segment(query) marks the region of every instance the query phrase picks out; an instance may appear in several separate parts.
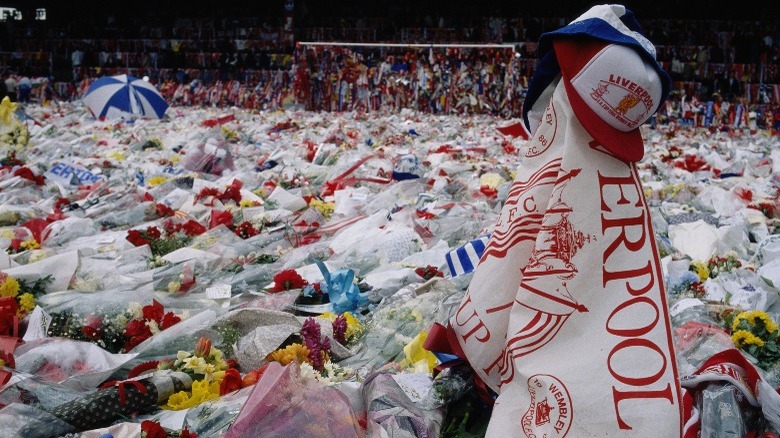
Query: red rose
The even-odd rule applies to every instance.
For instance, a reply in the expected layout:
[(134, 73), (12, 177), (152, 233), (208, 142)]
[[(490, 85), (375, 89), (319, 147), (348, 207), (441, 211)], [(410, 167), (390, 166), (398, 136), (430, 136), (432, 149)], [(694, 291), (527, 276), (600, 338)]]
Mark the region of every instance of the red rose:
[(148, 321), (155, 321), (159, 323), (162, 319), (164, 314), (164, 306), (155, 300), (153, 300), (153, 304), (142, 307), (143, 318)]
[(126, 239), (135, 246), (139, 246), (148, 245), (149, 243), (141, 234), (138, 230), (129, 230)]
[(176, 324), (181, 321), (181, 318), (172, 312), (169, 312), (165, 314), (160, 322), (160, 327), (162, 331)]
[(162, 428), (158, 422), (146, 420), (141, 423), (141, 429), (144, 434), (146, 438), (167, 438), (167, 432)]
[(235, 369), (230, 369), (226, 370), (225, 375), (223, 379), (220, 384), (220, 395), (225, 395), (242, 388), (242, 379), (240, 373)]

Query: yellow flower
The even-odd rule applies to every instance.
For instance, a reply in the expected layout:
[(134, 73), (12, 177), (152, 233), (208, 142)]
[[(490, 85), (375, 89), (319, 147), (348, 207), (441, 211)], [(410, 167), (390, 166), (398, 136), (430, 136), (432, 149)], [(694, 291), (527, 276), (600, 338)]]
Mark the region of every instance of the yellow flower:
[(363, 326), (357, 318), (349, 312), (343, 312), (347, 322), (347, 328), (345, 336), (348, 340), (353, 338), (354, 336), (358, 336), (363, 330)]
[(181, 159), (178, 155), (173, 157), (170, 160), (171, 162), (176, 163), (180, 161)]
[(0, 238), (8, 239), (12, 239), (15, 237), (13, 232), (11, 229), (7, 228), (0, 230)]
[(180, 283), (175, 281), (172, 281), (168, 283), (167, 288), (168, 292), (171, 293), (178, 292), (180, 289), (181, 285)]
[(244, 208), (258, 206), (259, 204), (258, 202), (250, 199), (242, 199), (239, 204), (239, 208)]
[(183, 367), (185, 369), (191, 369), (194, 373), (199, 374), (206, 374), (206, 368), (207, 364), (204, 358), (195, 356), (192, 356), (185, 361)]
[(147, 180), (147, 184), (152, 187), (155, 187), (164, 183), (168, 181), (169, 180), (165, 177), (161, 176), (157, 176), (150, 178)]
[(702, 282), (706, 281), (709, 277), (709, 270), (704, 262), (698, 261), (691, 262), (691, 266)]
[(312, 198), (309, 203), (309, 206), (319, 211), (325, 218), (329, 218), (335, 210), (335, 204), (331, 202), (327, 202), (319, 200), (315, 198)]
[(735, 345), (739, 348), (748, 345), (755, 345), (760, 347), (764, 345), (764, 341), (758, 337), (748, 331), (744, 330), (738, 330), (732, 334), (732, 339)]
[(744, 320), (748, 322), (750, 326), (755, 326), (756, 322), (756, 319), (760, 319), (765, 325), (767, 332), (771, 333), (778, 329), (778, 326), (767, 313), (759, 310), (753, 310), (751, 311), (745, 311), (738, 314), (734, 319), (732, 325), (732, 331), (737, 331), (740, 325), (740, 321)]
[(422, 331), (409, 343), (404, 348), (405, 359), (401, 362), (401, 366), (406, 367), (413, 367), (416, 369), (423, 364), (424, 370), (420, 369), (431, 374), (437, 363), (437, 359), (433, 353), (423, 348), (423, 346), (428, 334), (426, 331)]
[(113, 159), (117, 161), (124, 161), (126, 157), (125, 156), (121, 151), (115, 150), (110, 152), (107, 155), (107, 157)]
[(170, 396), (167, 403), (164, 408), (172, 410), (180, 410), (194, 407), (202, 403), (219, 397), (219, 382), (214, 382), (210, 383), (204, 379), (193, 382), (191, 393), (186, 391), (181, 391)]
[(493, 189), (497, 188), (501, 183), (505, 182), (504, 178), (499, 175), (500, 174), (489, 172), (491, 173), (486, 173), (481, 176), (479, 180), (481, 186), (487, 186)]
[(7, 277), (0, 287), (0, 297), (16, 297), (18, 293), (19, 289), (19, 283), (15, 278), (11, 277)]
[(31, 250), (40, 249), (40, 244), (33, 238), (29, 238), (21, 242), (20, 247), (24, 250)]
[(35, 300), (33, 295), (29, 293), (25, 293), (18, 297), (19, 303), (19, 307), (18, 316), (22, 316), (25, 315), (35, 308)]
[(288, 346), (283, 349), (278, 349), (268, 355), (267, 360), (277, 362), (282, 365), (286, 365), (296, 360), (300, 363), (309, 362), (308, 355), (309, 357), (310, 352), (307, 347), (301, 344), (295, 343)]
[(252, 190), (252, 193), (262, 198), (264, 198), (267, 196), (266, 192), (264, 188), (261, 187), (254, 190)]

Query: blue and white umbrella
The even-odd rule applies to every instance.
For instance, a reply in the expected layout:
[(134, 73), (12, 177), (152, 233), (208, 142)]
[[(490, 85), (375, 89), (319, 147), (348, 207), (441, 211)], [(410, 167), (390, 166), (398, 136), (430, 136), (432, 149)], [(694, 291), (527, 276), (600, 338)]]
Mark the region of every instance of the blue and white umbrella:
[(155, 118), (162, 118), (169, 105), (155, 87), (147, 81), (129, 75), (116, 75), (118, 76), (104, 77), (100, 78), (93, 83), (82, 100), (96, 118), (102, 119), (106, 117), (111, 118), (129, 114)]

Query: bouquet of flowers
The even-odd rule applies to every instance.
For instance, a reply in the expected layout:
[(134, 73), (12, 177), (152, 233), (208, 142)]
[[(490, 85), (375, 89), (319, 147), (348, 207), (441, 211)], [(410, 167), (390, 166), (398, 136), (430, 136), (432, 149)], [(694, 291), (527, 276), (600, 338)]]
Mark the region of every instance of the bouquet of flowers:
[(224, 394), (241, 388), (241, 377), (237, 370), (229, 367), (229, 363), (225, 361), (223, 351), (213, 347), (209, 338), (201, 337), (197, 343), (193, 352), (179, 351), (175, 360), (166, 360), (160, 361), (157, 367), (160, 370), (171, 370), (186, 373), (192, 378), (192, 386), (190, 391), (183, 390), (170, 395), (164, 408), (174, 410), (188, 409), (206, 401), (215, 399)]
[(151, 251), (154, 256), (162, 256), (181, 248), (188, 246), (192, 241), (194, 237), (202, 234), (207, 231), (206, 227), (193, 220), (189, 220), (185, 222), (179, 222), (172, 219), (166, 219), (163, 223), (163, 231), (155, 226), (150, 226), (145, 229), (140, 230), (136, 229), (129, 230), (126, 239), (135, 246), (149, 245)]
[(780, 361), (780, 333), (778, 329), (778, 325), (765, 311), (753, 310), (727, 315), (724, 320), (730, 328), (731, 336), (735, 346), (755, 358), (759, 367), (765, 370), (769, 370), (777, 366)]
[(181, 321), (181, 317), (176, 315), (172, 312), (165, 312), (164, 306), (153, 299), (153, 303), (142, 307), (139, 303), (132, 302), (126, 310), (113, 315), (88, 314), (83, 316), (74, 315), (71, 311), (56, 312), (51, 315), (51, 323), (48, 329), (48, 336), (59, 336), (93, 343), (112, 353), (122, 353), (131, 351), (134, 347), (157, 333), (170, 327)]
[[(16, 302), (16, 311), (15, 316), (22, 318), (35, 308), (35, 300), (39, 295), (44, 294), (46, 285), (51, 282), (51, 276), (42, 277), (31, 283), (24, 280), (19, 280), (9, 276), (5, 272), (0, 272), (0, 301), (9, 304), (3, 307), (13, 306), (10, 299)], [(4, 318), (0, 316), (0, 327), (2, 327), (2, 322)], [(4, 329), (0, 328), (0, 335)]]

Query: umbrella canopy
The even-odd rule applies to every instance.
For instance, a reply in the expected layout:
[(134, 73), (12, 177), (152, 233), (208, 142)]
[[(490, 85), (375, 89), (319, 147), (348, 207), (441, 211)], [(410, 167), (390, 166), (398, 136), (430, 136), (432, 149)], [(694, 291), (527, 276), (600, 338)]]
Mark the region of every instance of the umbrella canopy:
[(96, 118), (112, 117), (126, 113), (156, 118), (162, 118), (169, 105), (155, 87), (148, 82), (128, 75), (116, 75), (118, 76), (104, 77), (100, 78), (93, 83), (82, 100)]

